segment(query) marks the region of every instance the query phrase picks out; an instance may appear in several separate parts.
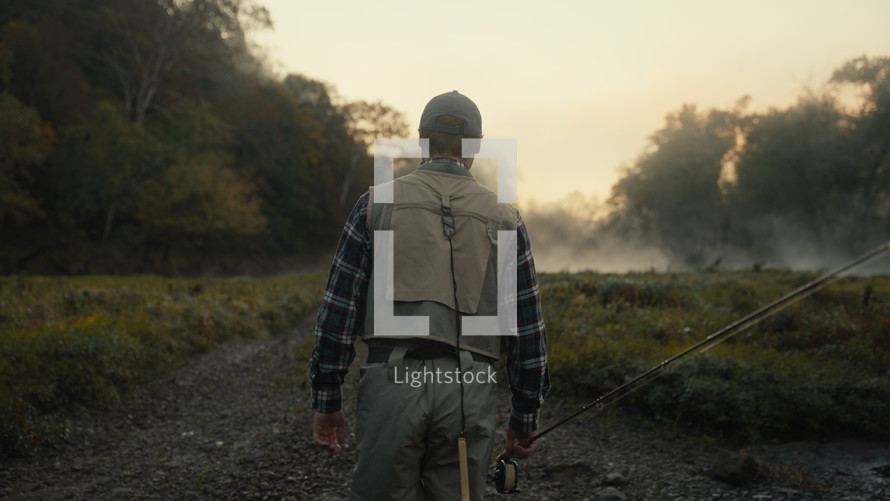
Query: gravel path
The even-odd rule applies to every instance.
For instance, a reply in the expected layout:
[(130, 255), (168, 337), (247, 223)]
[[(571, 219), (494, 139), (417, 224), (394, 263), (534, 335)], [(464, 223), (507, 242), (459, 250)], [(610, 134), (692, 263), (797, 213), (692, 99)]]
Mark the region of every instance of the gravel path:
[[(337, 456), (318, 449), (311, 440), (311, 413), (305, 381), (305, 362), (293, 354), (298, 343), (312, 332), (308, 322), (292, 332), (271, 339), (230, 341), (133, 395), (111, 409), (76, 423), (83, 431), (70, 442), (34, 457), (5, 460), (0, 466), (0, 498), (14, 500), (175, 500), (203, 499), (345, 500), (354, 458), (354, 436), (349, 435), (347, 449)], [(608, 412), (580, 427), (569, 425), (559, 429), (540, 442), (536, 456), (520, 463), (520, 493), (512, 496), (498, 495), (490, 485), (486, 499), (541, 500), (553, 499), (708, 500), (890, 500), (890, 444), (845, 443), (831, 444), (794, 444), (749, 448), (761, 463), (761, 476), (745, 486), (735, 487), (712, 479), (706, 475), (719, 445), (701, 437), (673, 433), (657, 427), (621, 419), (616, 413)], [(558, 404), (551, 398), (542, 417), (544, 424), (554, 421), (577, 407)], [(344, 412), (352, 420), (356, 381), (353, 373), (345, 388)], [(507, 401), (503, 399), (500, 422), (506, 423)]]

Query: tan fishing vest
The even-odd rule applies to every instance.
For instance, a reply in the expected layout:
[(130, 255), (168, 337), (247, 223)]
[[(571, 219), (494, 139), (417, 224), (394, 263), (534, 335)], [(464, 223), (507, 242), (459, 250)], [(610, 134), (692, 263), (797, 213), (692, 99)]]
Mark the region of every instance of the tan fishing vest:
[[(457, 285), (457, 299), (462, 316), (478, 315), (497, 316), (497, 244), (498, 230), (515, 230), (517, 226), (517, 211), (510, 205), (497, 203), (497, 195), (478, 183), (465, 169), (447, 164), (434, 163), (421, 166), (414, 173), (392, 180), (393, 203), (374, 203), (375, 188), (371, 187), (368, 210), (368, 227), (373, 230), (393, 230), (393, 282), (390, 292), (395, 316), (429, 316), (429, 335), (416, 337), (444, 342), (452, 346), (457, 345), (457, 334), (449, 242), (443, 231), (443, 206), (450, 206), (454, 217), (455, 229), (453, 236), (455, 278)], [(502, 354), (501, 336), (475, 336), (461, 336), (460, 347), (496, 359)], [(374, 276), (372, 272), (366, 311), (364, 339), (393, 337), (374, 330)]]

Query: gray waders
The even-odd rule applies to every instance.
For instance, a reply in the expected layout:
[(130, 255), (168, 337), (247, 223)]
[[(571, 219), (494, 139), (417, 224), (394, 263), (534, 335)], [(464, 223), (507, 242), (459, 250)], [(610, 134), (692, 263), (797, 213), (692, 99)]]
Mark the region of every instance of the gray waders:
[[(452, 501), (462, 499), (458, 449), (458, 436), (461, 426), (461, 385), (455, 378), (459, 360), (454, 356), (443, 356), (424, 360), (409, 356), (409, 347), (404, 344), (396, 344), (386, 362), (372, 362), (361, 366), (356, 418), (357, 458), (352, 485), (351, 499), (364, 501), (377, 500), (411, 501), (430, 500)], [(466, 442), (470, 495), (472, 500), (482, 500), (494, 441), (497, 389), (491, 363), (462, 350), (460, 363), (463, 381)]]

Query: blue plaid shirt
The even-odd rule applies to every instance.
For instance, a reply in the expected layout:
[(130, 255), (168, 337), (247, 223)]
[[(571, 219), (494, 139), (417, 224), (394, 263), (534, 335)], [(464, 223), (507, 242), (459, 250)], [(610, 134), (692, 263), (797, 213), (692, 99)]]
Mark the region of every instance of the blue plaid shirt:
[[(364, 330), (365, 309), (370, 275), (372, 269), (373, 237), (367, 225), (368, 193), (364, 193), (355, 205), (344, 227), (332, 265), (322, 304), (318, 313), (315, 331), (315, 343), (309, 364), (312, 408), (319, 412), (329, 413), (341, 410), (341, 394), (340, 387), (355, 356), (354, 342)], [(539, 410), (550, 384), (547, 362), (547, 342), (535, 269), (527, 231), (523, 221), (519, 216), (517, 231), (518, 275), (517, 336), (506, 336), (507, 372), (512, 394), (512, 409), (509, 426), (517, 431), (527, 433), (537, 429)], [(462, 163), (445, 159), (436, 159), (431, 162), (447, 162), (466, 168)]]

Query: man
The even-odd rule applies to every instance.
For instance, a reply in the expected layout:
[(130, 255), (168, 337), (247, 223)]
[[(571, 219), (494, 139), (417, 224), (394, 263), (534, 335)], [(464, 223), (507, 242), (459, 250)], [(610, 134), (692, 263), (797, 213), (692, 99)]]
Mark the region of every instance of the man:
[[(481, 115), (472, 100), (455, 91), (434, 97), (424, 109), (419, 126), (420, 138), (429, 140), (429, 155), (414, 172), (390, 183), (392, 200), (383, 200), (380, 187), (372, 188), (358, 200), (343, 230), (317, 320), (315, 345), (310, 361), (314, 440), (320, 445), (338, 453), (346, 435), (339, 388), (355, 355), (354, 342), (359, 335), (369, 346), (368, 362), (361, 367), (356, 419), (357, 457), (352, 486), (352, 500), (452, 500), (461, 498), (463, 461), (472, 499), (482, 499), (494, 441), (496, 391), (491, 364), (504, 353), (513, 400), (505, 448), (512, 457), (527, 458), (536, 446), (523, 447), (521, 443), (537, 434), (539, 408), (549, 388), (546, 336), (528, 234), (516, 208), (498, 203), (496, 195), (475, 181), (470, 172), (473, 154), (462, 151), (462, 138), (482, 138)], [(497, 263), (498, 231), (516, 233), (516, 332), (468, 335), (461, 332), (469, 317), (497, 315)], [(395, 335), (388, 321), (375, 316), (374, 301), (389, 301), (396, 319), (426, 317), (416, 334)], [(393, 269), (380, 274), (382, 263), (375, 263), (375, 242), (388, 231), (392, 234)], [(460, 458), (458, 442), (466, 444), (465, 461)], [(374, 286), (379, 281), (393, 281), (388, 288)], [(374, 290), (389, 290), (378, 299)]]

